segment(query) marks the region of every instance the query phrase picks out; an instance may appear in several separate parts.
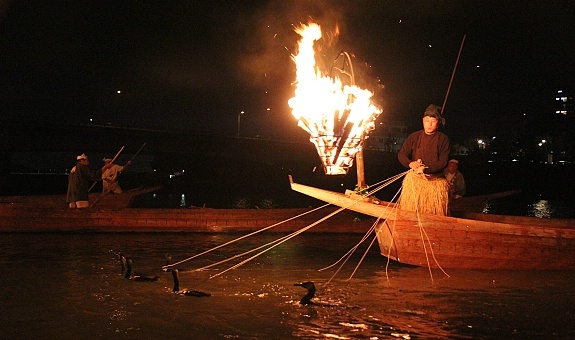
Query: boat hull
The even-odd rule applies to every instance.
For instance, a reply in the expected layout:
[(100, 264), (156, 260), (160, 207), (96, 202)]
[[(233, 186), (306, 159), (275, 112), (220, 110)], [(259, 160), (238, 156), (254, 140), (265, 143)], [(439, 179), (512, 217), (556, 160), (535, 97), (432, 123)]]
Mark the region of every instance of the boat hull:
[(67, 207), (64, 195), (0, 197), (0, 232), (201, 232), (208, 233), (231, 232), (251, 232), (264, 229), (268, 232), (290, 233), (314, 224), (307, 232), (352, 233), (364, 233), (371, 227), (373, 220), (361, 220), (356, 218), (358, 214), (352, 211), (341, 213), (321, 223), (313, 224), (338, 209), (334, 207), (328, 207), (315, 211), (310, 208), (282, 209), (223, 209), (201, 208), (159, 209), (146, 209), (130, 208), (130, 203), (137, 195), (158, 189), (156, 188), (139, 190), (118, 195), (109, 195), (99, 199), (94, 205), (100, 194), (93, 194), (90, 198), (93, 207), (85, 209), (71, 209)]
[(375, 229), (381, 254), (391, 259), (405, 264), (438, 268), (545, 270), (575, 269), (575, 221), (571, 220), (494, 215), (459, 212), (453, 212), (453, 216), (440, 216), (401, 210), (386, 202), (378, 202), (374, 204), (372, 199), (358, 195), (337, 193), (291, 182), (292, 189), (307, 195), (335, 205), (380, 219)]

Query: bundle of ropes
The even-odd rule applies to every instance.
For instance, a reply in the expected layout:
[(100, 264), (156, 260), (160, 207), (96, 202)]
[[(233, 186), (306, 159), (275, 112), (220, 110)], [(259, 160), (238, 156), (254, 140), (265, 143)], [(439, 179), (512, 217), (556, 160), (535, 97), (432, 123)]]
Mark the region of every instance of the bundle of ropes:
[[(370, 196), (404, 176), (403, 187), (394, 197), (391, 201), (397, 198), (401, 190), (399, 201), (403, 210), (408, 202), (412, 205), (411, 210), (421, 213), (447, 214), (448, 190), (446, 178), (427, 178), (423, 175), (417, 175), (414, 171), (408, 170), (378, 183), (372, 186), (368, 194), (358, 196), (358, 202), (365, 197)], [(200, 271), (217, 266), (224, 263), (244, 257), (250, 254), (255, 254), (230, 267), (210, 276), (207, 280), (217, 277), (232, 269), (236, 269), (277, 246), (306, 231), (336, 214), (350, 207), (340, 207), (340, 208), (317, 221), (297, 231), (260, 246), (209, 265), (192, 270)], [(165, 265), (162, 270), (168, 270), (179, 264), (183, 263), (254, 235), (273, 228), (277, 226), (331, 205), (329, 203), (319, 207), (240, 237), (175, 263)], [(339, 267), (326, 284), (331, 281), (351, 256), (368, 237), (373, 234), (379, 224), (386, 221), (393, 209), (388, 205), (359, 242), (337, 261), (331, 265), (320, 270), (329, 269), (339, 263)], [(369, 250), (377, 239), (375, 234), (349, 279), (353, 276)], [(423, 243), (431, 243), (427, 236), (422, 235)]]
[(448, 194), (449, 190), (447, 180), (443, 177), (429, 177), (423, 174), (416, 174), (415, 171), (408, 171), (403, 181), (403, 187), (399, 201), (399, 205), (402, 210), (415, 211), (419, 213), (440, 215), (445, 217), (448, 213), (448, 204), (449, 199)]

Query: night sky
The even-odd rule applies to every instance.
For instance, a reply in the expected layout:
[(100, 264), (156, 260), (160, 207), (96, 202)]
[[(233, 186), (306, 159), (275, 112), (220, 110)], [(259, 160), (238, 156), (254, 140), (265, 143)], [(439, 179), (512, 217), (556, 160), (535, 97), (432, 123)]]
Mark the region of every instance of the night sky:
[(501, 133), (523, 116), (550, 114), (549, 103), (558, 89), (575, 84), (575, 4), (567, 1), (264, 1), (3, 1), (0, 6), (0, 107), (2, 118), (56, 122), (107, 124), (150, 128), (179, 129), (235, 136), (238, 128), (238, 115), (241, 111), (241, 135), (284, 139), (306, 138), (291, 115), (287, 101), (293, 94), (294, 66), (289, 56), (295, 52), (298, 38), (293, 26), (315, 20), (327, 33), (339, 28), (340, 35), (322, 49), (322, 57), (329, 61), (342, 50), (353, 54), (359, 81), (374, 87), (377, 99), (384, 111), (378, 121), (402, 120), (418, 129), (423, 111), (429, 103), (442, 105), (464, 34), (466, 39), (445, 111), (447, 120), (446, 131), (453, 139)]

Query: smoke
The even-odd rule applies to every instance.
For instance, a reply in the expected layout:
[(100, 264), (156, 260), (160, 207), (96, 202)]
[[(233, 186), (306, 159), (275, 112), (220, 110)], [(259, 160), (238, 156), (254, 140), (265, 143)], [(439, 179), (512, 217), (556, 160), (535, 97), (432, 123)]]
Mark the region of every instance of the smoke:
[(343, 8), (335, 2), (306, 0), (289, 1), (275, 0), (270, 2), (252, 17), (250, 36), (246, 37), (246, 46), (242, 49), (239, 59), (238, 76), (248, 83), (265, 85), (277, 81), (284, 82), (288, 79), (294, 79), (295, 71), (291, 56), (297, 52), (297, 43), (300, 37), (293, 31), (296, 26), (313, 22), (320, 24), (324, 33), (323, 43), (327, 45), (334, 45), (337, 39), (337, 31), (342, 29), (344, 24)]

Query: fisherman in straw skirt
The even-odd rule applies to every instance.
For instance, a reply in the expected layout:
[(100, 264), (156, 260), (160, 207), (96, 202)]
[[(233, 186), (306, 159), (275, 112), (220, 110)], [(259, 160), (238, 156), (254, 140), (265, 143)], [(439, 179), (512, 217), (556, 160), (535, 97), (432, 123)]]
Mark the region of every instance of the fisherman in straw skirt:
[(448, 195), (449, 186), (442, 172), (448, 163), (450, 151), (450, 142), (447, 135), (438, 130), (440, 124), (444, 123), (441, 113), (441, 107), (431, 104), (426, 109), (423, 116), (423, 129), (415, 132), (408, 136), (398, 154), (398, 159), (403, 166), (412, 169), (407, 174), (403, 182), (403, 188), (399, 202), (401, 209), (439, 215), (447, 215), (449, 202)]

